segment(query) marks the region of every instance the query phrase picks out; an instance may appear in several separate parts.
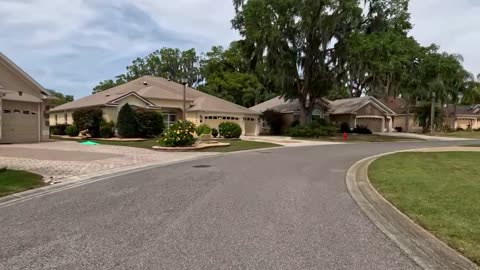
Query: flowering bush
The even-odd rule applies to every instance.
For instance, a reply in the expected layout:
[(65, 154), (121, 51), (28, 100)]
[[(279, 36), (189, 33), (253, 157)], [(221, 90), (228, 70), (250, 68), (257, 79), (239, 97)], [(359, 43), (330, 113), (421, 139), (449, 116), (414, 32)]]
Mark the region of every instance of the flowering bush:
[(196, 132), (198, 136), (200, 136), (204, 134), (209, 134), (213, 131), (212, 130), (209, 126), (205, 124), (203, 124), (199, 125), (196, 129)]
[(224, 122), (219, 125), (219, 134), (225, 138), (238, 138), (241, 136), (242, 132), (241, 126), (236, 123), (230, 122)]
[(163, 133), (163, 136), (158, 142), (160, 145), (168, 147), (179, 147), (190, 146), (194, 144), (195, 142), (194, 134), (195, 130), (195, 125), (188, 121), (178, 121), (170, 126), (168, 130)]

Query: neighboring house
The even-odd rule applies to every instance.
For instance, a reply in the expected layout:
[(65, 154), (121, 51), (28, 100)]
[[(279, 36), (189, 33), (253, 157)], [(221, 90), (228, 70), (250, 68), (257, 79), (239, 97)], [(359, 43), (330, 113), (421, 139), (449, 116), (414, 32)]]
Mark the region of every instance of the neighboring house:
[[(164, 120), (167, 126), (178, 120), (181, 120), (183, 116), (183, 85), (158, 77), (146, 76), (116, 87), (58, 106), (50, 111), (50, 125), (53, 126), (59, 124), (73, 124), (73, 112), (80, 109), (95, 108), (101, 108), (103, 112), (105, 120), (116, 122), (119, 110), (124, 104), (128, 103), (134, 107), (160, 111), (164, 116)], [(233, 122), (237, 123), (242, 127), (243, 135), (256, 135), (260, 132), (259, 123), (259, 113), (241, 106), (207, 94), (186, 86), (186, 119), (197, 125), (204, 123), (213, 128), (218, 128), (218, 125), (223, 122)]]
[[(313, 112), (312, 118), (317, 118), (324, 119), (334, 124), (339, 126), (343, 123), (348, 123), (351, 127), (360, 126), (366, 126), (374, 132), (391, 132), (393, 129), (393, 117), (396, 113), (374, 97), (362, 97), (358, 98), (343, 99), (334, 101), (322, 100), (318, 102)], [(280, 97), (277, 97), (250, 108), (260, 114), (269, 109), (277, 111), (283, 114), (285, 126), (287, 127), (300, 118), (300, 106), (298, 101), (287, 101)], [(263, 123), (263, 132), (267, 132), (268, 128)]]
[[(406, 131), (407, 125), (406, 127), (407, 117), (407, 107), (406, 100), (402, 98), (398, 98), (389, 97), (380, 101), (383, 103), (393, 111), (396, 113), (393, 117), (393, 129), (397, 129), (401, 128), (402, 131)], [(424, 128), (420, 126), (418, 121), (417, 121), (415, 112), (417, 108), (416, 108), (415, 104), (411, 104), (410, 107), (409, 122), (408, 132), (422, 132)]]
[(49, 139), (49, 129), (48, 116), (46, 112), (49, 108), (49, 104), (54, 98), (38, 83), (14, 63), (0, 52), (0, 123), (0, 143), (24, 143), (45, 141)]
[(447, 125), (454, 129), (461, 128), (466, 130), (470, 127), (472, 129), (480, 129), (480, 105), (467, 106), (463, 105), (457, 105), (456, 107), (452, 104), (444, 106), (443, 111), (445, 115), (445, 120)]

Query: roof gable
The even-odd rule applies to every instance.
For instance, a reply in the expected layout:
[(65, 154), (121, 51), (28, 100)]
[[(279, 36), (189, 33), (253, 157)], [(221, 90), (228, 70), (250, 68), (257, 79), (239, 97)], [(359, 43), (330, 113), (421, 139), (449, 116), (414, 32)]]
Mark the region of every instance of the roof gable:
[(156, 105), (152, 102), (145, 98), (144, 98), (135, 92), (131, 92), (126, 94), (112, 100), (107, 103), (110, 105), (119, 105), (121, 101), (129, 97), (134, 97), (145, 103), (147, 106), (151, 107), (155, 107)]
[(39, 91), (42, 95), (48, 96), (51, 94), (36, 81), (22, 69), (18, 66), (6, 56), (2, 53), (0, 51), (0, 63), (3, 64), (12, 71), (23, 80), (30, 85), (35, 89)]

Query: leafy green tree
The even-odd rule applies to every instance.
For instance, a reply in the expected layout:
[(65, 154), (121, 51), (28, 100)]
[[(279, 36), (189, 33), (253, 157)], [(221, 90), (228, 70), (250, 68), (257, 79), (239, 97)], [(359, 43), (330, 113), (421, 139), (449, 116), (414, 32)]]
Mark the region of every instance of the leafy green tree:
[(129, 104), (128, 103), (124, 105), (123, 105), (119, 112), (117, 122), (117, 126), (119, 135), (123, 138), (134, 138), (138, 136), (139, 136), (138, 124), (137, 123), (136, 116), (135, 112)]
[(250, 48), (249, 60), (255, 66), (262, 62), (266, 74), (273, 83), (281, 92), (284, 97), (290, 100), (298, 99), (302, 113), (301, 118), (302, 123), (310, 121), (316, 100), (327, 95), (336, 83), (336, 76), (338, 72), (339, 64), (337, 50), (343, 43), (347, 35), (361, 22), (362, 11), (357, 0), (333, 0), (329, 1), (307, 0), (303, 1), (293, 0), (234, 0), (236, 16), (232, 22), (234, 28), (238, 30), (245, 40), (246, 46)]
[(468, 78), (466, 84), (465, 92), (463, 93), (462, 104), (469, 105), (480, 104), (480, 74), (478, 74), (475, 78), (475, 74), (469, 73)]
[(53, 104), (57, 106), (74, 101), (74, 96), (72, 95), (64, 95), (64, 94), (57, 91), (56, 90), (48, 89), (48, 92), (52, 94), (53, 96), (57, 98), (57, 100), (52, 101)]

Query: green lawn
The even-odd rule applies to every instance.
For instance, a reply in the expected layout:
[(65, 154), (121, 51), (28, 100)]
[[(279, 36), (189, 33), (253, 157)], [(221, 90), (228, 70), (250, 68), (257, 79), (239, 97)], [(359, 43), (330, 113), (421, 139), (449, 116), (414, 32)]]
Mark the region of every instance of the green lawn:
[(27, 172), (24, 171), (6, 170), (0, 172), (0, 197), (27, 190), (36, 188), (41, 187), (47, 185), (42, 181), (42, 176)]
[(480, 132), (476, 131), (472, 132), (464, 131), (457, 131), (459, 132), (447, 133), (440, 133), (436, 134), (439, 136), (450, 137), (464, 138), (475, 139), (480, 139)]
[[(385, 142), (408, 141), (415, 141), (419, 139), (414, 139), (402, 137), (388, 136), (384, 136), (376, 134), (369, 135), (353, 134), (348, 134), (348, 138), (347, 142)], [(344, 141), (343, 137), (344, 136), (340, 134), (338, 135), (329, 137), (311, 138), (293, 138), (295, 139), (308, 140), (321, 141), (342, 142)]]
[[(276, 147), (280, 145), (269, 143), (238, 140), (228, 140), (218, 139), (219, 142), (223, 142), (232, 144), (230, 146), (213, 148), (206, 149), (198, 151), (205, 152), (231, 152), (247, 150), (267, 148)], [(106, 145), (112, 145), (133, 147), (149, 149), (153, 149), (151, 148), (158, 145), (157, 139), (151, 139), (146, 141), (136, 142), (130, 142), (108, 141), (104, 141), (96, 140), (92, 139), (91, 141), (101, 144)]]
[(419, 224), (479, 265), (480, 262), (480, 152), (446, 152), (442, 153), (400, 153), (380, 158), (373, 163), (369, 170), (369, 179), (381, 194)]

